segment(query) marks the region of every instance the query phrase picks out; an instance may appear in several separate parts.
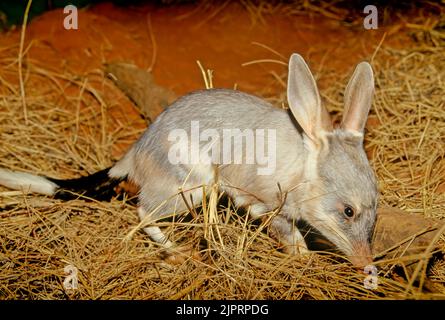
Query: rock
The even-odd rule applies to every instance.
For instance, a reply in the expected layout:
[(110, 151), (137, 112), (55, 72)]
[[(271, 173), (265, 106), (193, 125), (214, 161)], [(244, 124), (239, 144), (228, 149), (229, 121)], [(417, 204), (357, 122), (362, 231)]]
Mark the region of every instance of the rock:
[(412, 275), (424, 255), (427, 262), (432, 257), (432, 253), (439, 248), (438, 239), (439, 241), (438, 232), (444, 232), (444, 222), (436, 219), (430, 218), (415, 214), (410, 214), (399, 209), (393, 208), (380, 208), (377, 212), (377, 221), (372, 244), (374, 256), (379, 259), (398, 259), (392, 263), (399, 265), (403, 265), (408, 273), (408, 277)]

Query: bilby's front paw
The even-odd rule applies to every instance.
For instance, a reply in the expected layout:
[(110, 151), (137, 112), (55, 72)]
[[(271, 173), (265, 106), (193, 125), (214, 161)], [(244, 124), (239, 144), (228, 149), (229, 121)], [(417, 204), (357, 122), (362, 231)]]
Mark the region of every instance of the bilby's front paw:
[(191, 259), (194, 260), (198, 261), (202, 261), (202, 257), (199, 251), (191, 245), (184, 245), (180, 246), (174, 247), (168, 249), (167, 256), (165, 259), (165, 263), (166, 262), (173, 265), (177, 265), (185, 263), (186, 261)]
[(310, 254), (310, 252), (306, 245), (307, 244), (302, 244), (288, 245), (284, 244), (283, 247), (283, 251), (288, 254), (291, 255), (295, 255), (306, 256)]

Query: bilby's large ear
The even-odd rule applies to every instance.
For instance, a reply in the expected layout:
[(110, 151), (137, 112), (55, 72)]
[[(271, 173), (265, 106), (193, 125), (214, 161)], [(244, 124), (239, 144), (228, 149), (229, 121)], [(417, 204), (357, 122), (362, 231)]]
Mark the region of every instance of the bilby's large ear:
[(346, 88), (344, 99), (345, 108), (341, 124), (341, 128), (345, 130), (351, 131), (354, 133), (363, 135), (364, 129), (370, 108), (371, 108), (374, 91), (374, 80), (373, 71), (370, 64), (366, 62), (361, 62), (356, 68)]
[(309, 68), (302, 57), (298, 54), (292, 54), (289, 63), (288, 83), (287, 90), (288, 103), (291, 111), (298, 123), (302, 128), (305, 134), (314, 141), (317, 139), (318, 134), (322, 131), (332, 131), (332, 123), (328, 111), (322, 106), (316, 83), (311, 73)]

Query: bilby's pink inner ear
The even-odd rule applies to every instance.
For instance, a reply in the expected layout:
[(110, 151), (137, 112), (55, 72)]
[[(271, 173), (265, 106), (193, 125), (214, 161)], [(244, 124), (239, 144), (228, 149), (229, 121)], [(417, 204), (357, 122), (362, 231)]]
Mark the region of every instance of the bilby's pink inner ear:
[(322, 105), (316, 83), (309, 68), (302, 57), (297, 54), (293, 54), (290, 59), (289, 64), (289, 68), (287, 92), (288, 101), (291, 112), (307, 136), (313, 140), (316, 140), (319, 133), (323, 131), (332, 131), (332, 124), (329, 113)]
[(363, 134), (364, 129), (370, 108), (371, 108), (374, 91), (374, 80), (373, 71), (371, 66), (368, 62), (363, 62), (358, 64), (346, 88), (344, 99), (345, 108), (341, 124), (341, 128), (359, 134)]

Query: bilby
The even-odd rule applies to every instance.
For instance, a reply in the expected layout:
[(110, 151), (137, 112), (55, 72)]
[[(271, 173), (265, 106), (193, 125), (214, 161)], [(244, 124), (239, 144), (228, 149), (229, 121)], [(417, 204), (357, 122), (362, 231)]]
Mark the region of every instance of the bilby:
[[(0, 184), (13, 188), (62, 197), (69, 191), (83, 192), (89, 196), (108, 196), (107, 191), (122, 180), (130, 180), (140, 188), (138, 199), (139, 217), (153, 223), (144, 228), (152, 240), (170, 250), (174, 245), (156, 224), (157, 220), (173, 213), (188, 211), (177, 190), (182, 190), (187, 200), (192, 196), (195, 204), (202, 200), (203, 192), (198, 186), (216, 184), (241, 207), (246, 207), (254, 219), (279, 208), (279, 212), (270, 221), (270, 229), (290, 253), (303, 254), (308, 251), (305, 239), (297, 227), (298, 221), (303, 221), (315, 229), (331, 242), (356, 266), (364, 266), (372, 263), (370, 240), (375, 223), (378, 194), (376, 179), (363, 148), (364, 129), (374, 94), (374, 81), (372, 67), (366, 61), (358, 64), (347, 86), (344, 97), (344, 114), (340, 125), (334, 128), (327, 110), (321, 101), (315, 81), (306, 63), (300, 55), (292, 54), (289, 64), (287, 95), (289, 110), (280, 109), (257, 97), (236, 90), (214, 89), (193, 92), (180, 98), (164, 111), (120, 160), (112, 167), (88, 177), (63, 181), (0, 169)], [(255, 157), (252, 163), (238, 163), (220, 160), (239, 152), (243, 153), (243, 160), (250, 156), (242, 144), (247, 141), (245, 134), (258, 131), (272, 133), (273, 139), (266, 138), (256, 147), (274, 153), (274, 167), (265, 174), (259, 174), (260, 163)], [(192, 122), (199, 122), (200, 129), (208, 129), (206, 137), (197, 139), (199, 154), (197, 158), (189, 141), (171, 133), (184, 132), (193, 138)], [(237, 129), (244, 137), (231, 137), (231, 147), (225, 148), (224, 129)], [(184, 161), (171, 161), (179, 153), (185, 153)], [(193, 158), (206, 160), (186, 161)], [(259, 136), (254, 135), (254, 144)]]

